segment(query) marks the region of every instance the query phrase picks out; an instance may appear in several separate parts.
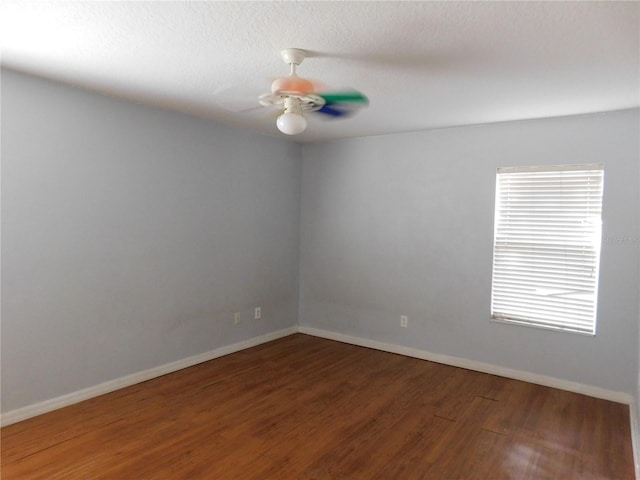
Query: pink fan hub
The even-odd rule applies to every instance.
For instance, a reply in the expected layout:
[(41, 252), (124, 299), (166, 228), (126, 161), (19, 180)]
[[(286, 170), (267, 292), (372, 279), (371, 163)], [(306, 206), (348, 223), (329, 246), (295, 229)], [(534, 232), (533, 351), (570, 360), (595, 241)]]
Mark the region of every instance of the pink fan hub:
[(314, 92), (314, 85), (308, 80), (295, 76), (280, 77), (272, 82), (271, 89), (271, 93), (287, 92), (296, 93), (302, 95), (310, 94)]

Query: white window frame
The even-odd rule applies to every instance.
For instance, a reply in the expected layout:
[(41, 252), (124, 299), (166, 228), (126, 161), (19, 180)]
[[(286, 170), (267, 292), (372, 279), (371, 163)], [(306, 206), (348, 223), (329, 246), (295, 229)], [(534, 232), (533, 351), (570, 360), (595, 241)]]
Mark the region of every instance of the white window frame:
[(495, 321), (591, 335), (596, 334), (597, 306), (602, 220), (602, 198), (604, 179), (603, 164), (577, 165), (521, 167), (506, 167), (497, 169), (491, 301), (491, 319)]

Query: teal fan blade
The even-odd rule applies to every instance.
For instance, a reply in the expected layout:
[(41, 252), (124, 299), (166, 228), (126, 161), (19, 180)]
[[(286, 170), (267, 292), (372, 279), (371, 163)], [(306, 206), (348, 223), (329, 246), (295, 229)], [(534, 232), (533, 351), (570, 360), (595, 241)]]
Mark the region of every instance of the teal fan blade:
[(367, 97), (363, 94), (359, 92), (355, 91), (349, 91), (345, 92), (340, 92), (318, 93), (318, 95), (324, 99), (328, 105), (339, 103), (357, 103), (368, 104), (369, 102)]
[(362, 107), (366, 107), (369, 103), (368, 98), (363, 94), (357, 91), (354, 90), (350, 91), (328, 92), (320, 92), (316, 94), (323, 98), (326, 104), (316, 112), (334, 118), (350, 116), (358, 109)]

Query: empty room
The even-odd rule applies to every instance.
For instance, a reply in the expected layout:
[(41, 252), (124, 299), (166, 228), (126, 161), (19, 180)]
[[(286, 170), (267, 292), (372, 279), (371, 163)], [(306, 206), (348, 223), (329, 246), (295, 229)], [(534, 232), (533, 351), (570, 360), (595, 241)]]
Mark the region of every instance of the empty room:
[(640, 455), (640, 2), (102, 2), (4, 1), (0, 4), (1, 58), (1, 162), (0, 477), (5, 480), (277, 479), (601, 479), (638, 479)]

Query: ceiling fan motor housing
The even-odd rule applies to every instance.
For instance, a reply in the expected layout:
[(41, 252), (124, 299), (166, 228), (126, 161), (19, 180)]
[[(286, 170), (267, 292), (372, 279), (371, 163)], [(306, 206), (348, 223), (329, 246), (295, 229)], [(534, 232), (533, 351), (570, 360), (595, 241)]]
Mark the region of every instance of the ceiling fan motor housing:
[(306, 79), (297, 76), (295, 72), (295, 66), (300, 64), (304, 59), (306, 54), (304, 50), (293, 48), (289, 48), (281, 51), (281, 56), (284, 62), (292, 66), (291, 75), (278, 78), (272, 82), (271, 89), (271, 93), (264, 94), (259, 97), (260, 104), (264, 106), (283, 106), (287, 107), (287, 101), (290, 99), (297, 99), (295, 103), (300, 110), (309, 111), (319, 110), (326, 104), (325, 100), (321, 97), (315, 94), (315, 89), (313, 83)]
[(303, 78), (293, 75), (292, 76), (280, 77), (273, 81), (271, 87), (271, 92), (275, 94), (282, 93), (287, 93), (302, 95), (310, 94), (314, 93), (314, 87), (312, 82)]

